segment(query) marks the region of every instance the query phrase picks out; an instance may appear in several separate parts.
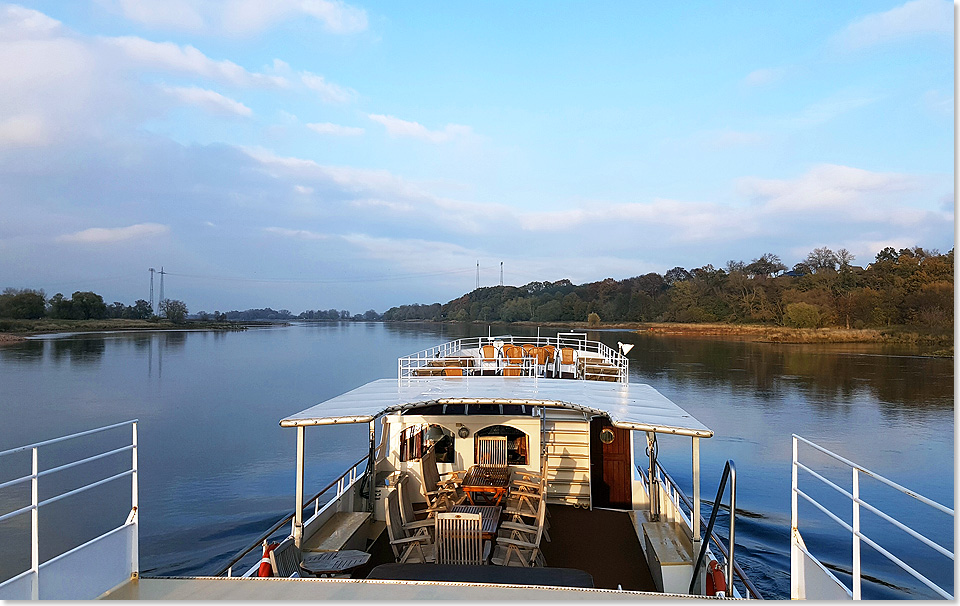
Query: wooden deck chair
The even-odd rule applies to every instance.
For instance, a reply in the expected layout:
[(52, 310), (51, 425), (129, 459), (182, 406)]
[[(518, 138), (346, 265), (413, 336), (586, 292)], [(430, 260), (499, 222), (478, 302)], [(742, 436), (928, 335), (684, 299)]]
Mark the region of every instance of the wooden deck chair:
[(535, 376), (546, 376), (548, 353), (544, 347), (540, 346), (541, 347), (535, 347), (530, 350), (532, 367)]
[[(523, 525), (528, 524), (527, 518), (537, 518), (541, 505), (545, 504), (547, 496), (547, 478), (546, 455), (543, 456), (541, 469), (542, 473), (538, 476), (531, 472), (521, 472), (520, 477), (515, 478), (511, 483), (509, 496), (504, 506), (503, 513), (511, 518), (512, 523)], [(545, 521), (543, 531), (543, 538), (550, 543), (551, 539), (548, 531), (550, 527), (549, 521)], [(549, 517), (549, 509), (545, 513)]]
[(555, 353), (556, 349), (554, 345), (544, 345), (543, 349), (546, 353), (546, 369), (550, 376), (555, 376)]
[(564, 347), (559, 350), (559, 355), (557, 358), (557, 369), (560, 377), (562, 378), (565, 373), (570, 373), (575, 379), (577, 371), (577, 351), (571, 348)]
[(395, 490), (388, 493), (386, 503), (386, 522), (389, 542), (398, 563), (425, 563), (434, 561), (434, 547), (432, 539), (429, 533), (412, 535), (405, 531), (400, 515), (399, 492)]
[(429, 507), (418, 512), (414, 508), (409, 494), (411, 478), (405, 474), (397, 481), (397, 491), (399, 495), (399, 512), (403, 530), (407, 536), (414, 536), (428, 534), (433, 530), (434, 523), (432, 519), (422, 519), (417, 517), (417, 513), (422, 513), (424, 518), (429, 518), (439, 511), (445, 511), (442, 509), (430, 509)]
[(461, 495), (454, 480), (446, 481), (442, 479), (437, 467), (435, 446), (431, 445), (421, 457), (420, 461), (421, 481), (421, 493), (426, 500), (429, 509), (440, 511), (448, 511), (454, 506), (460, 504), (466, 499), (466, 495)]
[(481, 350), (480, 369), (482, 375), (490, 375), (495, 374), (499, 369), (496, 347), (492, 344), (482, 345)]
[(276, 577), (286, 578), (309, 577), (314, 576), (301, 569), (300, 564), (302, 557), (301, 551), (291, 538), (283, 541), (274, 549), (269, 552), (269, 557), (273, 574)]
[(475, 458), (478, 465), (482, 466), (497, 467), (507, 467), (507, 436), (482, 436), (477, 438)]
[(503, 376), (523, 376), (524, 360), (523, 350), (520, 346), (509, 344), (505, 344), (503, 349), (504, 353)]
[(460, 377), (464, 376), (464, 369), (461, 367), (445, 367), (443, 370), (443, 376), (448, 377)]
[(483, 565), (491, 549), (488, 541), (486, 547), (482, 538), (481, 517), (479, 513), (474, 514), (464, 513), (439, 513), (435, 519), (436, 527), (435, 558), (436, 564), (470, 565)]
[(503, 522), (499, 531), (491, 560), (496, 565), (531, 567), (532, 566), (546, 566), (540, 548), (540, 542), (543, 535), (546, 515), (546, 499), (541, 499), (538, 509), (536, 525), (530, 525), (507, 522)]

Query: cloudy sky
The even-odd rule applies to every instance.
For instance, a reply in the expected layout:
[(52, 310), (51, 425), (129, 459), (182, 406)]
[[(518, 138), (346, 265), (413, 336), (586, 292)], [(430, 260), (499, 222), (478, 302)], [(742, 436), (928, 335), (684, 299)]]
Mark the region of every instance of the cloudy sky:
[(883, 246), (951, 249), (954, 241), (954, 125), (953, 4), (948, 0), (809, 2), (407, 2), (349, 3), (325, 0), (81, 0), (0, 4), (0, 286), (43, 288), (47, 293), (95, 290), (109, 302), (148, 298), (150, 267), (166, 268), (166, 296), (184, 300), (192, 312), (250, 308), (382, 310), (398, 304), (445, 302), (475, 288), (477, 261), (482, 286), (497, 284), (501, 260), (507, 285), (566, 278), (578, 283), (755, 258), (772, 251), (791, 267), (815, 247), (847, 248), (865, 265)]

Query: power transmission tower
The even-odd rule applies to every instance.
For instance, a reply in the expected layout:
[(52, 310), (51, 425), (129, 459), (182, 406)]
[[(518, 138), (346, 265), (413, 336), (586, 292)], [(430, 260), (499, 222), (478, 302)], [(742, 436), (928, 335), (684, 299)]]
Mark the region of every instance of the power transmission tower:
[(479, 268), (479, 261), (477, 261), (476, 274), (476, 289), (479, 289), (480, 285)]
[(158, 306), (162, 306), (164, 301), (164, 279), (165, 271), (162, 265), (160, 272), (160, 282), (159, 297)]
[[(500, 280), (499, 285), (503, 287), (503, 263), (501, 260), (500, 267)], [(161, 281), (162, 283), (162, 279), (161, 277)]]
[(149, 268), (150, 276), (150, 294), (149, 299), (151, 310), (153, 309), (154, 301), (154, 276), (155, 268)]

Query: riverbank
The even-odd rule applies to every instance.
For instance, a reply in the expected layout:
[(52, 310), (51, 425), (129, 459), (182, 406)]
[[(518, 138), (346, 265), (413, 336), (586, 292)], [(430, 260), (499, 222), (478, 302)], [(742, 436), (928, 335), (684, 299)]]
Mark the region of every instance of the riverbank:
[(117, 331), (182, 330), (245, 330), (248, 325), (257, 324), (253, 322), (242, 323), (191, 321), (177, 324), (166, 320), (101, 319), (95, 320), (43, 319), (33, 320), (4, 319), (0, 321), (0, 346), (24, 342), (28, 336), (65, 332), (77, 333)]

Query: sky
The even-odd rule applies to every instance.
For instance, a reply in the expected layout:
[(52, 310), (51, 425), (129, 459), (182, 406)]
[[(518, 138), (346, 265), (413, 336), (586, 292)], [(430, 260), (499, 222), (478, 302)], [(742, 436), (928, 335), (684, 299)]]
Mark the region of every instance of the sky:
[(75, 0), (0, 5), (0, 287), (44, 289), (48, 296), (88, 289), (125, 304), (149, 297), (150, 268), (165, 269), (165, 297), (184, 301), (191, 312), (254, 308), (384, 310), (400, 304), (446, 302), (476, 288), (478, 263), (480, 286), (505, 285), (569, 279), (576, 284), (756, 258), (773, 252), (791, 267), (816, 247), (847, 248), (864, 267), (885, 246), (950, 250), (954, 245), (954, 6), (950, 0), (810, 2), (344, 2), (325, 0)]

